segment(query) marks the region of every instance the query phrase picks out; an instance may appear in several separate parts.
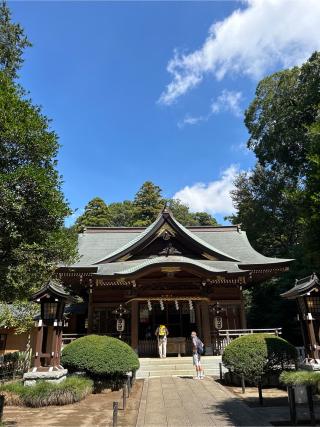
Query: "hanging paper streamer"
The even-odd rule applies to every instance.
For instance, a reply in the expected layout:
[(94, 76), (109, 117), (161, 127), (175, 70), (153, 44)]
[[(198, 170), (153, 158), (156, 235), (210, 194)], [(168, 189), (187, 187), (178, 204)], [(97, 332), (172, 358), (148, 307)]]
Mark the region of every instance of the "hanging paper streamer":
[(152, 311), (152, 305), (150, 300), (149, 299), (147, 303), (148, 307), (148, 310), (151, 311)]
[(175, 300), (175, 305), (177, 312), (179, 309), (179, 304), (177, 300)]
[(190, 311), (193, 311), (193, 305), (192, 300), (189, 300), (189, 305)]
[(163, 312), (164, 309), (164, 305), (162, 300), (160, 300), (160, 307)]

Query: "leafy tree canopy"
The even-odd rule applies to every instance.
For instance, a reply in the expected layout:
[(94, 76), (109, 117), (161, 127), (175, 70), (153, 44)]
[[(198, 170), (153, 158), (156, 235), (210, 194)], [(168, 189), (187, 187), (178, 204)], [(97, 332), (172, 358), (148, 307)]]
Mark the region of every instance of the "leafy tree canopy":
[(24, 33), (24, 31), (20, 25), (12, 22), (11, 19), (11, 13), (5, 2), (0, 3), (0, 70), (4, 71), (11, 79), (17, 77), (17, 72), (21, 67), (23, 60), (22, 55), (25, 48), (31, 46), (31, 44)]
[(198, 212), (194, 213), (190, 212), (189, 207), (185, 205), (180, 201), (175, 199), (166, 199), (162, 197), (162, 189), (148, 180), (141, 187), (136, 194), (133, 201), (127, 200), (120, 202), (112, 203), (108, 205), (101, 199), (97, 197), (91, 200), (87, 205), (83, 214), (76, 220), (76, 227), (78, 231), (82, 231), (85, 226), (113, 226), (117, 227), (122, 226), (149, 226), (156, 219), (160, 212), (166, 204), (171, 210), (176, 219), (184, 225), (189, 226), (213, 226), (217, 225), (217, 221), (209, 214), (205, 212)]
[(134, 226), (147, 226), (153, 222), (156, 218), (164, 205), (164, 200), (161, 195), (162, 191), (160, 187), (154, 184), (150, 181), (146, 181), (138, 191), (135, 196), (133, 203), (134, 215)]
[(104, 201), (100, 197), (96, 197), (87, 204), (85, 208), (84, 214), (79, 217), (76, 222), (76, 226), (78, 230), (82, 230), (86, 226), (106, 226), (110, 225), (110, 213), (108, 207)]
[(281, 299), (279, 294), (292, 286), (295, 278), (300, 278), (314, 271), (320, 272), (320, 241), (318, 237), (320, 233), (320, 114), (320, 52), (315, 52), (303, 66), (279, 72), (265, 78), (258, 84), (255, 96), (245, 114), (245, 122), (249, 132), (248, 148), (254, 151), (257, 159), (256, 165), (252, 171), (240, 174), (235, 181), (236, 187), (232, 195), (237, 213), (231, 217), (232, 223), (241, 223), (254, 247), (266, 255), (297, 259), (288, 274), (258, 287), (251, 292), (252, 305), (249, 311), (249, 320), (252, 326), (270, 326), (270, 318), (279, 325), (293, 327), (293, 305)]
[(0, 201), (0, 301), (5, 302), (13, 302), (27, 300), (31, 293), (40, 287), (51, 277), (59, 262), (70, 262), (76, 256), (76, 234), (64, 228), (64, 218), (71, 213), (61, 190), (61, 178), (56, 169), (56, 158), (59, 147), (57, 135), (50, 127), (49, 119), (41, 113), (41, 109), (33, 104), (28, 95), (15, 81), (17, 71), (23, 62), (22, 55), (24, 48), (30, 45), (21, 27), (11, 22), (10, 13), (5, 3), (0, 6)]

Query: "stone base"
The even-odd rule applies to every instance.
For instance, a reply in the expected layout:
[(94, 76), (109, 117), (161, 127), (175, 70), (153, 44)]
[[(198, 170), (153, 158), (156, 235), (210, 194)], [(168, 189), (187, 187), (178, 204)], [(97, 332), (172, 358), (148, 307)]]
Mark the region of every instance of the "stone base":
[(28, 372), (23, 375), (23, 379), (25, 387), (26, 386), (31, 386), (35, 385), (38, 381), (47, 381), (53, 383), (59, 383), (65, 380), (67, 375), (68, 371), (67, 369), (58, 369), (60, 370), (48, 371), (42, 371)]
[(305, 363), (301, 365), (300, 364), (299, 368), (304, 370), (319, 371), (320, 369), (320, 364), (316, 363)]

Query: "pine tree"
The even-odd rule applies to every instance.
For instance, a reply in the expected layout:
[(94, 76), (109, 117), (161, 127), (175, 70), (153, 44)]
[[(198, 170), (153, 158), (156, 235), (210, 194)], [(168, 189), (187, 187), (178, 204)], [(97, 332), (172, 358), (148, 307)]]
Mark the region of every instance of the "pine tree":
[(150, 181), (146, 181), (141, 187), (137, 193), (135, 197), (133, 202), (134, 214), (134, 219), (133, 226), (147, 226), (151, 224), (156, 219), (164, 205), (164, 200), (161, 195), (162, 191), (160, 187), (154, 184)]
[(79, 231), (83, 231), (86, 226), (110, 226), (110, 213), (108, 207), (104, 201), (100, 197), (96, 197), (90, 201), (86, 206), (83, 214), (77, 219), (76, 224), (76, 229)]

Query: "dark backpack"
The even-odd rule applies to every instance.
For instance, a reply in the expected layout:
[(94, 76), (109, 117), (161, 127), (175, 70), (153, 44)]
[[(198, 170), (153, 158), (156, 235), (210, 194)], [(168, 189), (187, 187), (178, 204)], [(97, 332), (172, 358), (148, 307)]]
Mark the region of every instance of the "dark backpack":
[(197, 352), (200, 356), (201, 355), (204, 353), (204, 345), (202, 341), (198, 338), (197, 339)]

